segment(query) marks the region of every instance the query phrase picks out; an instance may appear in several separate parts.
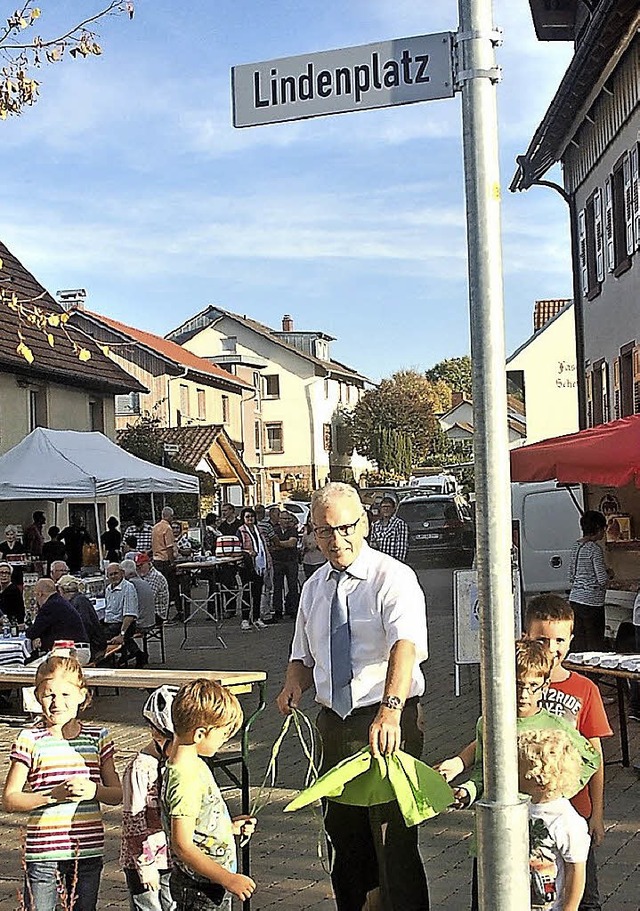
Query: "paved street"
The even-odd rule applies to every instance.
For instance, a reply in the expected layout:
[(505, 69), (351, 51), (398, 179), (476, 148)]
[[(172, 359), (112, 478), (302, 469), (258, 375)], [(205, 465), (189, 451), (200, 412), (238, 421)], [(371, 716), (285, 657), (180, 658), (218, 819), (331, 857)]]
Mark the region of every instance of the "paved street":
[[(285, 911), (332, 911), (330, 884), (318, 858), (319, 825), (308, 810), (284, 815), (281, 809), (302, 784), (305, 768), (303, 755), (292, 736), (281, 749), (277, 787), (271, 794), (269, 803), (259, 814), (259, 828), (253, 843), (253, 872), (258, 884), (252, 908)], [(462, 696), (456, 700), (453, 690), (451, 572), (440, 568), (419, 573), (429, 600), (430, 659), (426, 665), (428, 689), (423, 701), (426, 724), (425, 760), (432, 764), (472, 738), (479, 707), (478, 670), (462, 668)], [(214, 640), (212, 623), (201, 623), (193, 640), (200, 648), (180, 652), (181, 627), (167, 628), (168, 666), (176, 668), (265, 669), (269, 672), (269, 707), (254, 726), (251, 765), (252, 783), (257, 784), (262, 780), (272, 746), (283, 722), (272, 704), (281, 680), (293, 626), (287, 622), (260, 632), (241, 633), (237, 619), (224, 626), (228, 650), (206, 648)], [(638, 876), (640, 865), (640, 782), (633, 771), (614, 764), (607, 767), (607, 838), (600, 852), (600, 879), (605, 911), (638, 911)], [(470, 863), (467, 853), (472, 820), (470, 812), (447, 812), (421, 827), (421, 845), (430, 881), (433, 911), (464, 911), (468, 906)], [(122, 769), (146, 738), (139, 711), (147, 694), (141, 691), (123, 691), (119, 698), (105, 690), (90, 710), (90, 717), (106, 721), (118, 745), (118, 766)], [(15, 908), (15, 893), (20, 881), (19, 843), (21, 818), (2, 814), (3, 864), (0, 874), (0, 909)], [(106, 864), (101, 894), (101, 907), (128, 908), (125, 888), (117, 865), (119, 809), (106, 810), (107, 836)], [(15, 730), (4, 724), (0, 728), (0, 771), (5, 778), (8, 752)], [(631, 723), (632, 756), (640, 757), (640, 725)], [(609, 760), (620, 757), (617, 737), (604, 747)], [(227, 793), (233, 811), (238, 809), (238, 792), (234, 790)], [(246, 711), (250, 711), (254, 695), (242, 697)], [(614, 707), (608, 707), (610, 719), (615, 727)], [(305, 707), (314, 710), (311, 700)]]

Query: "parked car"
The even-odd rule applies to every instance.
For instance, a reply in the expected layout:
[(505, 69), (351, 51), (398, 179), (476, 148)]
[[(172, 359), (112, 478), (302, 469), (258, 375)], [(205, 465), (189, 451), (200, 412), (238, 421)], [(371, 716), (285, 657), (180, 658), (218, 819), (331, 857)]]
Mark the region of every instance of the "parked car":
[(462, 495), (451, 494), (447, 495), (433, 495), (413, 496), (402, 499), (398, 506), (397, 515), (406, 522), (409, 528), (409, 537), (408, 560), (440, 555), (450, 557), (458, 561), (471, 562), (475, 544), (475, 528), (469, 505)]

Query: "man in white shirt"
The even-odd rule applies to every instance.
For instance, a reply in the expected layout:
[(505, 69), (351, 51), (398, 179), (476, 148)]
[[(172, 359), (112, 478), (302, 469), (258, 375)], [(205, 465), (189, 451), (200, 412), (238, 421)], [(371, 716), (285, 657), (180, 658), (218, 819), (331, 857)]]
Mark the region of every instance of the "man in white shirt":
[(107, 567), (106, 574), (109, 583), (105, 590), (105, 617), (103, 622), (108, 639), (110, 645), (121, 645), (122, 664), (126, 664), (130, 658), (135, 658), (137, 667), (144, 667), (146, 663), (144, 654), (133, 638), (136, 628), (136, 622), (138, 618), (138, 599), (135, 587), (125, 579), (123, 571), (118, 563), (110, 563)]
[[(332, 483), (313, 493), (311, 515), (318, 546), (329, 561), (304, 584), (284, 686), (276, 702), (284, 715), (297, 706), (303, 692), (313, 686), (321, 708), (317, 723), (324, 742), (323, 772), (369, 743), (373, 754), (392, 753), (400, 747), (418, 757), (422, 749), (422, 734), (418, 725), (419, 697), (425, 690), (420, 664), (428, 656), (425, 600), (413, 570), (393, 558), (369, 548), (364, 539), (368, 530), (367, 518), (357, 492), (346, 484)], [(347, 806), (328, 800), (324, 823), (333, 851), (332, 879), (338, 911), (353, 911), (366, 905), (390, 911), (429, 911), (429, 898), (426, 878), (418, 850), (417, 828), (406, 826), (396, 802), (370, 807)]]

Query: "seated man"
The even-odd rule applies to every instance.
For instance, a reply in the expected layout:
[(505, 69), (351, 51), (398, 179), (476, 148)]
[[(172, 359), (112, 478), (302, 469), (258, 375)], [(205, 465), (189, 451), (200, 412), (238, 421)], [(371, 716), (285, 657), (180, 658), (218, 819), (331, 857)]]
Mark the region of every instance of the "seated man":
[(115, 563), (109, 563), (106, 574), (109, 581), (105, 591), (105, 618), (103, 624), (110, 645), (121, 645), (122, 664), (126, 664), (131, 657), (135, 659), (137, 667), (143, 667), (146, 663), (144, 654), (133, 638), (136, 628), (136, 623), (138, 616), (138, 597), (134, 586), (124, 578), (124, 574), (119, 564)]
[(64, 597), (79, 614), (83, 622), (88, 637), (87, 641), (90, 648), (90, 655), (92, 662), (106, 651), (107, 644), (107, 637), (93, 605), (84, 593), (84, 585), (80, 579), (71, 575), (64, 575), (58, 580), (57, 587), (58, 592)]
[[(156, 622), (155, 601), (155, 596), (150, 584), (138, 575), (136, 564), (133, 560), (123, 560), (120, 565), (126, 580), (132, 584), (136, 591), (138, 602), (138, 617), (136, 623), (136, 630), (143, 633), (153, 628)], [(145, 666), (148, 662), (148, 653), (143, 649), (143, 659), (137, 660), (137, 667)]]
[(155, 567), (147, 554), (138, 554), (135, 559), (135, 563), (138, 574), (143, 580), (149, 584), (154, 594), (154, 601), (155, 617), (156, 623), (161, 623), (167, 620), (169, 607), (169, 588), (166, 578)]
[(46, 652), (50, 651), (56, 640), (70, 640), (76, 642), (88, 642), (88, 636), (81, 617), (71, 604), (56, 591), (56, 587), (51, 579), (39, 579), (34, 588), (34, 595), (36, 603), (36, 616), (32, 625), (25, 630), (26, 639), (30, 639), (34, 648)]

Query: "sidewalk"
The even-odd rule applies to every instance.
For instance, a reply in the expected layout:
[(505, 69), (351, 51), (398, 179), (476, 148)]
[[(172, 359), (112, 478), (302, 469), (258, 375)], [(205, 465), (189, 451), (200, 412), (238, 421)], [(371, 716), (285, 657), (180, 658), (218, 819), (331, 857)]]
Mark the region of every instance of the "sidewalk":
[[(333, 911), (330, 882), (318, 858), (319, 825), (308, 810), (283, 815), (282, 808), (302, 784), (307, 763), (292, 734), (281, 750), (278, 771), (278, 788), (271, 793), (269, 804), (258, 814), (258, 829), (252, 844), (252, 873), (258, 885), (252, 905), (253, 911)], [(265, 670), (269, 673), (268, 706), (252, 729), (251, 781), (256, 786), (262, 781), (271, 750), (283, 722), (272, 703), (280, 687), (293, 625), (285, 622), (262, 631), (240, 632), (238, 619), (226, 623), (223, 633), (228, 650), (207, 648), (215, 642), (213, 624), (205, 621), (191, 631), (196, 650), (179, 651), (183, 627), (167, 627), (167, 667)], [(453, 695), (452, 613), (450, 604), (429, 605), (430, 658), (426, 665), (427, 692), (423, 700), (426, 727), (424, 758), (430, 765), (455, 751), (472, 738), (480, 706), (477, 668), (462, 668), (462, 697)], [(614, 764), (606, 766), (606, 808), (607, 838), (599, 853), (600, 883), (604, 911), (639, 911), (638, 887), (640, 868), (640, 781), (633, 770)], [(464, 911), (469, 907), (470, 863), (467, 853), (472, 823), (471, 811), (446, 812), (420, 827), (420, 840), (430, 885), (433, 911)], [(117, 766), (121, 771), (138, 748), (148, 740), (140, 715), (147, 693), (129, 689), (117, 697), (104, 690), (90, 709), (87, 717), (105, 722), (113, 734), (118, 749)], [(119, 845), (120, 809), (107, 807), (105, 814), (107, 840), (100, 908), (128, 909), (127, 894), (117, 862)], [(4, 850), (0, 878), (0, 911), (16, 908), (15, 893), (21, 882), (19, 839), (22, 817), (0, 813)], [(9, 751), (16, 729), (4, 723), (0, 727), (0, 776), (6, 777)], [(630, 722), (631, 757), (640, 758), (640, 724)], [(616, 735), (605, 744), (606, 760), (619, 758), (619, 742)], [(239, 796), (236, 789), (226, 793), (233, 812), (239, 812)], [(257, 693), (241, 697), (246, 714), (252, 712)], [(616, 706), (606, 706), (613, 728), (617, 730)], [(307, 699), (302, 708), (314, 717), (313, 700)]]

